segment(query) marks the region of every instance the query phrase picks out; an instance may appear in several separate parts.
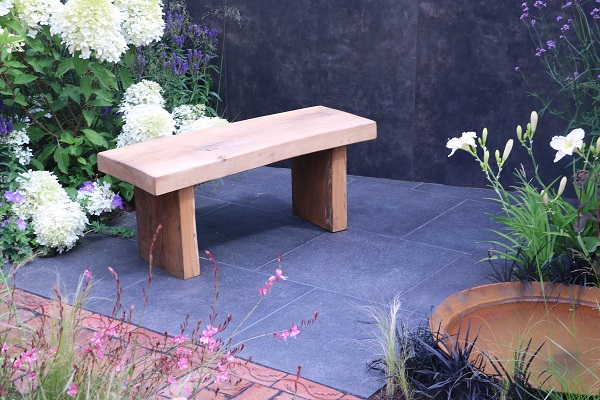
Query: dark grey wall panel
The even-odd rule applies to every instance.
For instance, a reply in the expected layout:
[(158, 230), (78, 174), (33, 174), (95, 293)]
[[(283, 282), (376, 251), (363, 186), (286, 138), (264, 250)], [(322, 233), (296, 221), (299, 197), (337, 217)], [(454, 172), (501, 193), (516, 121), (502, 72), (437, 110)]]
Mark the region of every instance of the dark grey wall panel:
[[(451, 2), (438, 0), (298, 0), (292, 1), (246, 0), (237, 4), (243, 18), (242, 24), (228, 23), (226, 31), (225, 67), (221, 93), (226, 105), (227, 117), (242, 119), (319, 104), (351, 112), (377, 121), (379, 136), (377, 141), (351, 146), (349, 150), (349, 173), (398, 179), (426, 181), (468, 186), (483, 186), (485, 182), (475, 163), (464, 153), (447, 159), (446, 139), (467, 130), (481, 131), (484, 126), (489, 127), (492, 145), (501, 146), (513, 134), (516, 123), (526, 123), (531, 110), (539, 108), (539, 103), (526, 95), (526, 85), (514, 68), (519, 65), (533, 81), (546, 85), (541, 63), (535, 59), (526, 29), (519, 20), (520, 4), (498, 0), (456, 0)], [(556, 172), (548, 145), (551, 135), (564, 133), (552, 121), (541, 119), (540, 132), (547, 126), (556, 129), (540, 133), (540, 159), (546, 159), (542, 171)], [(190, 10), (194, 16), (203, 15), (206, 6), (221, 6), (222, 0), (189, 1)]]

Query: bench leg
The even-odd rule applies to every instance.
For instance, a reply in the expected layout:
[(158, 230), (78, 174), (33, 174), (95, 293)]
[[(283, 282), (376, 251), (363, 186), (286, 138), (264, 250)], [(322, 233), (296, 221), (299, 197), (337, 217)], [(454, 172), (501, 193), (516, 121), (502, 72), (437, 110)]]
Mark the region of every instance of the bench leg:
[(347, 203), (346, 180), (346, 147), (342, 146), (334, 149), (317, 152), (291, 159), (292, 175), (292, 193), (293, 213), (298, 216), (333, 233), (347, 228)]
[(158, 196), (152, 195), (136, 187), (135, 196), (139, 246), (139, 254), (142, 259), (149, 261), (150, 248), (154, 234), (159, 224), (162, 224), (162, 229), (155, 242), (152, 254), (153, 258), (153, 264), (182, 279), (191, 278), (200, 274), (198, 247), (196, 232), (195, 215), (194, 186)]

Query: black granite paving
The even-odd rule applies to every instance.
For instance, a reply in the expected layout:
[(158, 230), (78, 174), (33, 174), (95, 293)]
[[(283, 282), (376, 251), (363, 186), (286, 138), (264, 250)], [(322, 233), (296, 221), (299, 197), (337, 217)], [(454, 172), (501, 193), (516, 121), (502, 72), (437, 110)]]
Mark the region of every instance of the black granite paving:
[[(89, 267), (97, 278), (88, 309), (110, 315), (115, 301), (115, 283), (107, 268), (112, 267), (119, 275), (122, 287), (121, 300), (125, 309), (134, 305), (136, 319), (143, 315), (141, 326), (160, 332), (178, 333), (187, 315), (193, 327), (200, 318), (206, 325), (213, 304), (215, 279), (212, 267), (203, 250), (210, 250), (218, 263), (219, 281), (218, 321), (232, 314), (232, 326), (224, 333), (231, 333), (261, 298), (258, 291), (279, 266), (278, 255), (283, 257), (282, 269), (289, 280), (278, 283), (236, 333), (234, 342), (291, 327), (319, 311), (318, 322), (292, 339), (281, 342), (269, 335), (250, 341), (241, 356), (251, 356), (255, 362), (292, 373), (302, 364), (302, 377), (367, 398), (384, 384), (383, 374), (368, 370), (367, 363), (377, 352), (369, 341), (374, 331), (360, 308), (366, 304), (382, 306), (401, 293), (404, 323), (413, 326), (423, 322), (434, 307), (452, 293), (486, 282), (487, 265), (477, 262), (486, 256), (489, 245), (484, 242), (495, 237), (489, 230), (498, 227), (488, 214), (498, 212), (498, 205), (486, 199), (494, 196), (492, 191), (362, 177), (348, 177), (349, 226), (346, 231), (332, 234), (294, 216), (291, 210), (290, 170), (264, 167), (200, 186), (196, 191), (197, 225), (202, 275), (184, 282), (156, 268), (148, 290), (148, 264), (138, 258), (136, 238), (126, 239), (101, 235), (87, 235), (74, 250), (52, 258), (39, 258), (18, 270), (17, 287), (52, 298), (52, 286), (60, 282), (64, 293), (74, 293), (81, 274)], [(135, 217), (132, 213), (116, 222), (135, 227)], [(149, 300), (144, 310), (144, 290), (148, 292)]]

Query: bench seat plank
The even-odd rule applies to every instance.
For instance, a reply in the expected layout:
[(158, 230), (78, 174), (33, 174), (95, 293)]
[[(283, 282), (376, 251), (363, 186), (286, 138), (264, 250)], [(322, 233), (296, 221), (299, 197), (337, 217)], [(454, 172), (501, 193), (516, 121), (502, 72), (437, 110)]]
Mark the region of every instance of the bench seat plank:
[(374, 121), (340, 111), (320, 106), (261, 117), (197, 131), (171, 136), (98, 153), (98, 166), (99, 170), (134, 185), (153, 195), (160, 195), (286, 159), (376, 138), (376, 126)]

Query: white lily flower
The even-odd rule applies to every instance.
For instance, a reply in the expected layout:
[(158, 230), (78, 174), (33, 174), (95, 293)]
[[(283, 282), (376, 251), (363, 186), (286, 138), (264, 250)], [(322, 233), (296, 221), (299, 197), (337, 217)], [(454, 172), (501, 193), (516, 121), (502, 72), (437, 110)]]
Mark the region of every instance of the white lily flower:
[(557, 151), (554, 161), (555, 163), (561, 159), (566, 155), (572, 155), (575, 148), (580, 149), (583, 145), (583, 140), (585, 133), (583, 129), (579, 128), (573, 130), (565, 136), (554, 136), (551, 141), (550, 146)]
[(449, 140), (446, 147), (452, 150), (448, 157), (452, 156), (456, 150), (461, 149), (468, 151), (470, 146), (472, 147), (476, 147), (476, 141), (475, 143), (476, 133), (474, 132), (463, 132), (461, 138), (453, 138)]

